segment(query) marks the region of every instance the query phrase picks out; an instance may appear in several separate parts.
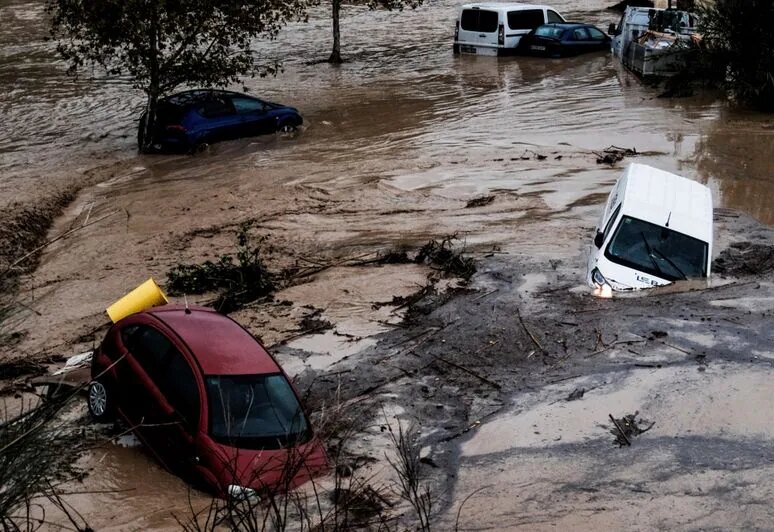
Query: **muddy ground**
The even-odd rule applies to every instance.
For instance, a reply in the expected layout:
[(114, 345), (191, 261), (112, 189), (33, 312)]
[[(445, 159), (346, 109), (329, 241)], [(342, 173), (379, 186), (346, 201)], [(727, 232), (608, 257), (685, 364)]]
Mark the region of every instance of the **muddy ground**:
[[(385, 424), (415, 420), (421, 431), (423, 473), (433, 495), (436, 529), (459, 529), (638, 528), (768, 528), (772, 520), (772, 332), (772, 221), (772, 119), (734, 108), (712, 93), (668, 101), (620, 70), (606, 53), (566, 60), (453, 58), (448, 46), (456, 3), (443, 1), (401, 14), (372, 13), (354, 7), (345, 17), (349, 62), (340, 68), (308, 63), (328, 37), (325, 11), (315, 12), (309, 25), (296, 25), (264, 49), (285, 59), (285, 72), (275, 80), (246, 80), (248, 90), (300, 108), (306, 124), (299, 136), (249, 139), (216, 145), (196, 156), (144, 157), (132, 151), (138, 96), (122, 80), (68, 80), (45, 39), (40, 2), (0, 1), (0, 107), (10, 128), (0, 133), (0, 218), (34, 229), (2, 247), (0, 270), (36, 245), (54, 241), (16, 271), (14, 290), (3, 293), (2, 346), (4, 403), (13, 412), (26, 377), (96, 345), (106, 327), (105, 307), (151, 275), (163, 284), (169, 268), (233, 252), (235, 234), (242, 221), (253, 221), (253, 235), (268, 237), (265, 259), (273, 271), (331, 266), (282, 288), (273, 297), (232, 314), (270, 347), (316, 406), (336, 391), (371, 416), (350, 450), (367, 465), (358, 473), (386, 486), (395, 478), (385, 460)], [(637, 159), (708, 183), (716, 199), (716, 270), (710, 287), (690, 283), (611, 300), (594, 299), (583, 285), (585, 258), (602, 201), (625, 164), (597, 164), (598, 152), (611, 144), (638, 149)], [(77, 464), (89, 472), (70, 500), (97, 530), (178, 529), (175, 516), (188, 515), (188, 487), (162, 470), (129, 438), (86, 451)], [(479, 269), (468, 284), (443, 276), (425, 264), (355, 264), (397, 248), (414, 253), (430, 239), (454, 234)], [(614, 442), (610, 418), (636, 413), (654, 426), (620, 449)], [(607, 26), (606, 2), (565, 0), (555, 4), (565, 15)], [(408, 308), (399, 301), (424, 287), (437, 278), (437, 291)], [(411, 524), (411, 511), (400, 503), (391, 512)], [(207, 505), (206, 495), (193, 493), (194, 505)], [(313, 331), (321, 318), (333, 328)], [(0, 234), (19, 235), (4, 222)], [(206, 304), (212, 294), (188, 298)]]

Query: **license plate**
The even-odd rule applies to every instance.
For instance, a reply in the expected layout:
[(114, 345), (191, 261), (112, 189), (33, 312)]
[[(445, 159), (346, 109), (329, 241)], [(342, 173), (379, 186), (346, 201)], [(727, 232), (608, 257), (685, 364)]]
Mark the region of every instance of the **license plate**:
[(531, 50), (540, 51), (545, 51), (546, 49), (546, 47), (545, 46), (537, 45), (531, 45), (530, 48)]
[(476, 54), (477, 52), (476, 48), (474, 46), (466, 45), (461, 45), (459, 50), (463, 53)]

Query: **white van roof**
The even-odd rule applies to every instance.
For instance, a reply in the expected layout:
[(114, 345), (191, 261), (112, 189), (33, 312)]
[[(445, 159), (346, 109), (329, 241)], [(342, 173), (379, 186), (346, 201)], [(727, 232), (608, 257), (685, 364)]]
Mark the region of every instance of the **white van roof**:
[(709, 188), (695, 181), (658, 169), (642, 164), (633, 163), (627, 168), (622, 177), (626, 180), (626, 187), (623, 193), (622, 213), (646, 221), (663, 226), (669, 221), (668, 228), (712, 244), (713, 209), (711, 192)]
[(496, 10), (509, 10), (542, 9), (554, 9), (546, 5), (515, 3), (485, 2), (487, 3), (471, 3), (462, 5), (461, 9), (472, 9), (474, 8)]

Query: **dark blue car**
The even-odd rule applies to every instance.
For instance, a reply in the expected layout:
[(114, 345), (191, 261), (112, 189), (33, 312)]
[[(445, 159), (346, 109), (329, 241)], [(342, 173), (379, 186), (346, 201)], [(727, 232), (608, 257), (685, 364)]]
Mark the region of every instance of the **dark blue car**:
[(518, 52), (522, 54), (552, 57), (562, 57), (603, 50), (610, 50), (610, 37), (593, 25), (576, 23), (553, 23), (539, 26), (523, 37), (519, 43)]
[[(235, 92), (208, 89), (186, 91), (169, 96), (159, 102), (156, 125), (153, 132), (152, 151), (162, 152), (166, 151), (181, 152), (192, 151), (201, 145), (238, 138), (280, 132), (293, 132), (304, 122), (296, 109)], [(138, 143), (142, 148), (145, 132), (146, 114), (142, 115), (138, 132)]]

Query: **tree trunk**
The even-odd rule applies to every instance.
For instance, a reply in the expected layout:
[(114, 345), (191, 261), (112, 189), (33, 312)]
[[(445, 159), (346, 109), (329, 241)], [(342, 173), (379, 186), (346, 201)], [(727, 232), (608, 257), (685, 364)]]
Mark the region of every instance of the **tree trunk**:
[(149, 61), (150, 78), (148, 86), (146, 90), (147, 98), (144, 120), (141, 120), (138, 136), (138, 142), (139, 148), (142, 153), (149, 153), (154, 142), (154, 134), (157, 116), (157, 110), (160, 88), (159, 56), (157, 14), (154, 13), (151, 19), (148, 38), (151, 45)]
[(332, 51), (328, 59), (328, 62), (334, 64), (341, 64), (343, 61), (340, 52), (340, 18), (341, 0), (331, 0), (332, 4), (333, 46)]
[(143, 115), (143, 119), (139, 125), (140, 131), (138, 135), (138, 147), (142, 153), (149, 153), (153, 144), (153, 133), (155, 129), (157, 113), (158, 99), (158, 89), (151, 88), (148, 93), (145, 111)]

